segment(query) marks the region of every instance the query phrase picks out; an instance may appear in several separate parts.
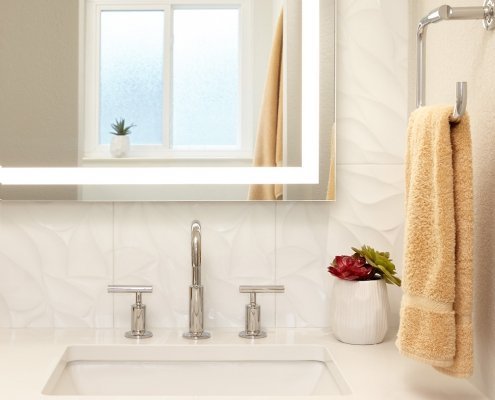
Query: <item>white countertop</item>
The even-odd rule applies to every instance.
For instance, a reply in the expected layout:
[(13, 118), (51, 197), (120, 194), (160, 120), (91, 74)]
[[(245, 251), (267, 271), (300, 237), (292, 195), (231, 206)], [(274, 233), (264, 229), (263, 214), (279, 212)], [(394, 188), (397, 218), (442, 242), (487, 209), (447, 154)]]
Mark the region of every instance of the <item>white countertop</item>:
[[(488, 399), (466, 380), (448, 377), (427, 366), (400, 356), (394, 345), (394, 337), (390, 334), (383, 344), (368, 346), (359, 346), (344, 344), (336, 340), (327, 329), (269, 329), (267, 338), (254, 341), (238, 338), (238, 329), (224, 329), (212, 330), (212, 339), (197, 342), (185, 340), (181, 336), (182, 332), (170, 329), (151, 329), (155, 337), (139, 341), (124, 338), (122, 329), (0, 329), (0, 399), (46, 399), (50, 398), (61, 400), (79, 398), (75, 396), (47, 396), (40, 393), (68, 345), (120, 345), (124, 344), (132, 346), (163, 345), (207, 346), (214, 345), (236, 345), (255, 346), (261, 344), (280, 345), (303, 344), (322, 345), (328, 349), (341, 373), (351, 389), (352, 395), (342, 398), (365, 400), (375, 399), (460, 400), (475, 400)], [(86, 398), (106, 400), (123, 399), (129, 400), (137, 397), (91, 396)]]

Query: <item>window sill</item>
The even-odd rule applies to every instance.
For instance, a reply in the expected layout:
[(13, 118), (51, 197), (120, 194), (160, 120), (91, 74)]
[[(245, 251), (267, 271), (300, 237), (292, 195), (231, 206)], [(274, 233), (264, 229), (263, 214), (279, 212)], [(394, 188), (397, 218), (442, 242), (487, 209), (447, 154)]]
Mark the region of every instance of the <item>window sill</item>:
[(226, 157), (220, 157), (214, 158), (210, 157), (196, 158), (184, 158), (186, 157), (171, 158), (130, 157), (121, 158), (105, 157), (85, 157), (80, 160), (80, 165), (84, 167), (118, 166), (141, 167), (216, 167), (243, 167), (252, 166), (252, 157), (238, 157), (234, 158)]

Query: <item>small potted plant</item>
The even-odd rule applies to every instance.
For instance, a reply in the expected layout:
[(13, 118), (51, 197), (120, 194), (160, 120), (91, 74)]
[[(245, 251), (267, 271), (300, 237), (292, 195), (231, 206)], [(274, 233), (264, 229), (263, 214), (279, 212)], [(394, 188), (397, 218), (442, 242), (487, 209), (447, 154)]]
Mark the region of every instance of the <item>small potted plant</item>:
[(386, 283), (401, 286), (401, 281), (396, 275), (396, 270), (389, 253), (377, 251), (371, 247), (364, 245), (361, 249), (353, 248), (353, 255), (336, 256), (327, 271), (335, 277), (331, 299), (331, 327), (336, 338), (343, 342), (353, 344), (376, 344), (382, 342), (388, 329), (388, 318), (389, 306)]
[(135, 127), (134, 123), (126, 126), (125, 119), (119, 119), (121, 120), (116, 119), (115, 123), (111, 124), (112, 130), (110, 133), (113, 135), (112, 140), (110, 146), (110, 151), (112, 156), (118, 158), (126, 157), (129, 152), (130, 143), (128, 135), (132, 134), (131, 133), (131, 128)]

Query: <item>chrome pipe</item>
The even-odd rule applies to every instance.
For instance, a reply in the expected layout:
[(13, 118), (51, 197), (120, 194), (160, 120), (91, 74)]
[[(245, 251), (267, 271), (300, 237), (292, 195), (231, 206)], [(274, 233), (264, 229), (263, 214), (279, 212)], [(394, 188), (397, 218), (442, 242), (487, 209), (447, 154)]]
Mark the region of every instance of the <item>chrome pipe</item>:
[(426, 16), (421, 19), (419, 24), (418, 33), (422, 33), (422, 30), (432, 23), (435, 23), (441, 20), (447, 19), (448, 15), (448, 10), (449, 6), (445, 5), (442, 6), (429, 12)]
[(425, 77), (426, 55), (424, 43), (424, 38), (426, 34), (426, 25), (422, 25), (421, 22), (418, 28), (417, 41), (417, 74), (416, 97), (416, 107), (418, 108), (424, 106), (425, 102)]
[(430, 24), (445, 20), (472, 20), (485, 19), (493, 15), (493, 8), (489, 4), (482, 7), (451, 7), (447, 5), (443, 5), (431, 11), (424, 17), (420, 20), (419, 27), (423, 29)]
[(456, 102), (454, 108), (453, 114), (450, 118), (450, 122), (454, 123), (458, 123), (466, 111), (467, 103), (467, 82), (456, 82)]
[(485, 19), (486, 15), (489, 11), (487, 7), (451, 7), (447, 6), (447, 20), (474, 20)]

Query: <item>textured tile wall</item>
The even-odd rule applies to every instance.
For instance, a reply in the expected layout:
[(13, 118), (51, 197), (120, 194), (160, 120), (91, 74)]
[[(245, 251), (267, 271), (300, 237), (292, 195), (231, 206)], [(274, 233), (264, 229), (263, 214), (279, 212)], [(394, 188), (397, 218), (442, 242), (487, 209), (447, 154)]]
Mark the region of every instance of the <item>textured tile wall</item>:
[[(240, 284), (282, 284), (286, 286), (286, 294), (258, 296), (262, 309), (264, 325), (268, 327), (324, 327), (329, 325), (328, 314), (331, 279), (325, 269), (335, 254), (348, 252), (351, 245), (370, 243), (397, 254), (401, 251), (401, 223), (399, 178), (388, 173), (379, 178), (380, 169), (375, 166), (370, 184), (351, 185), (339, 184), (343, 200), (336, 203), (143, 203), (34, 203), (5, 202), (1, 203), (0, 259), (0, 327), (128, 327), (132, 295), (106, 294), (106, 284), (153, 284), (154, 292), (145, 296), (150, 327), (185, 327), (187, 323), (187, 293), (191, 278), (190, 253), (190, 227), (192, 220), (199, 219), (202, 225), (202, 256), (206, 323), (208, 327), (242, 327), (247, 296), (237, 292)], [(362, 201), (359, 194), (371, 187), (381, 187), (380, 192)], [(357, 173), (355, 166), (344, 166), (339, 169), (343, 177)], [(394, 299), (395, 288), (390, 288), (395, 312), (398, 304)]]
[(338, 162), (344, 164), (403, 164), (403, 159), (407, 116), (408, 82), (408, 33), (409, 21), (407, 0), (339, 0), (338, 5), (337, 96), (337, 134)]
[(16, 327), (85, 326), (111, 326), (113, 313), (112, 299), (105, 293), (106, 284), (113, 279), (113, 208), (111, 204), (53, 203), (4, 203), (1, 208), (0, 251), (0, 326)]
[[(190, 223), (199, 218), (203, 228), (203, 260), (206, 295), (205, 309), (208, 327), (242, 327), (246, 296), (238, 293), (238, 285), (273, 283), (286, 285), (286, 294), (260, 296), (263, 324), (268, 327), (321, 327), (329, 325), (328, 314), (331, 283), (326, 267), (335, 254), (349, 253), (350, 247), (366, 243), (391, 253), (401, 269), (403, 218), (403, 151), (407, 113), (407, 0), (340, 0), (339, 4), (338, 83), (338, 163), (337, 203), (78, 203), (0, 202), (0, 327), (128, 327), (132, 295), (110, 295), (105, 292), (107, 283), (154, 285), (154, 294), (145, 295), (150, 327), (185, 327), (187, 323), (187, 294), (191, 276), (190, 259)], [(393, 315), (392, 324), (396, 323), (400, 294), (400, 289), (389, 287)]]
[[(155, 285), (156, 292), (148, 296), (149, 318), (153, 324), (166, 327), (183, 326), (187, 324), (188, 306), (187, 299), (188, 287), (191, 283), (190, 228), (193, 219), (200, 220), (202, 227), (202, 266), (206, 300), (205, 316), (209, 327), (242, 326), (243, 308), (248, 299), (239, 293), (238, 287), (242, 284), (266, 284), (275, 282), (275, 208), (274, 204), (218, 203), (193, 204), (167, 203), (115, 204), (115, 282), (121, 284), (140, 282)], [(127, 326), (129, 299), (124, 296), (115, 296), (116, 326)], [(274, 299), (268, 296), (259, 296), (264, 316), (264, 322), (270, 326), (274, 325)]]
[[(404, 154), (408, 114), (408, 71), (409, 5), (407, 0), (338, 0), (337, 99), (337, 174), (338, 184), (337, 201), (331, 210), (329, 222), (329, 241), (338, 251), (344, 251), (353, 243), (365, 243), (391, 252), (400, 273), (402, 267), (403, 235)], [(401, 294), (400, 289), (388, 286), (392, 309), (392, 325), (398, 324), (398, 310)]]

